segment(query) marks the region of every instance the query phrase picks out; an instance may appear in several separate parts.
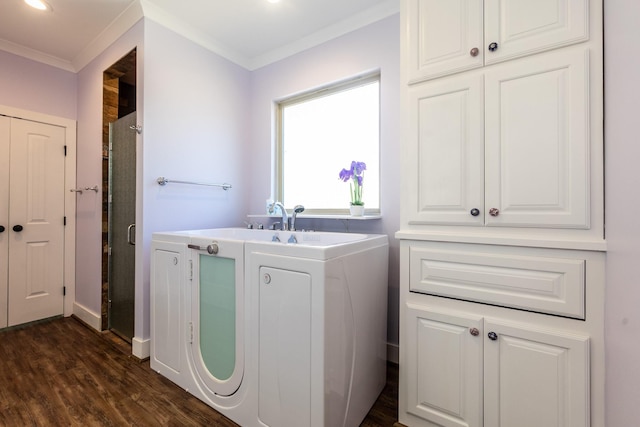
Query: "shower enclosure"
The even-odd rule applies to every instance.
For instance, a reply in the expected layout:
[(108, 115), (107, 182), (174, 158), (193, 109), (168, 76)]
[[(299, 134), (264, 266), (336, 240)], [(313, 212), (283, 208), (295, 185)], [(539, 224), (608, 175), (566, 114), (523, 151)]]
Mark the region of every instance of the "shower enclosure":
[(108, 206), (108, 285), (109, 302), (108, 307), (108, 326), (110, 330), (130, 342), (134, 332), (135, 270), (135, 227), (136, 181), (136, 113), (133, 112), (109, 124), (109, 183)]

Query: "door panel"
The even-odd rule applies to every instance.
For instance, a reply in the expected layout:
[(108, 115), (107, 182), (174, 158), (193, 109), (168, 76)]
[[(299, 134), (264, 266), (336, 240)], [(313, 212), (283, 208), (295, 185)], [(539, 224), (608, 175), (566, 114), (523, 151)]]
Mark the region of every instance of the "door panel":
[(482, 425), (482, 321), (480, 317), (456, 315), (432, 311), (420, 306), (408, 305), (406, 321), (407, 364), (409, 372), (416, 373), (407, 377), (407, 412), (440, 426), (453, 427), (473, 427)]
[[(484, 211), (484, 161), (482, 76), (450, 78), (411, 89), (409, 93), (412, 128), (409, 135), (412, 149), (411, 157), (417, 170), (416, 182), (409, 182), (410, 188), (407, 194), (418, 194), (417, 198), (409, 199), (409, 223), (414, 224), (428, 223), (437, 224), (483, 225)], [(473, 208), (479, 210), (475, 216), (470, 213)]]
[(266, 425), (275, 426), (298, 426), (302, 427), (311, 425), (312, 398), (311, 387), (312, 376), (311, 359), (311, 279), (310, 274), (262, 266), (260, 270), (259, 307), (259, 349), (258, 412), (259, 420)]
[(496, 334), (495, 341), (485, 337), (485, 425), (500, 427), (514, 426), (523, 427), (580, 427), (588, 425), (589, 415), (589, 338), (585, 336), (567, 335), (531, 330), (499, 321), (486, 319), (485, 324), (486, 337), (492, 332)]
[(9, 233), (9, 284), (8, 325), (10, 326), (62, 314), (64, 298), (63, 293), (64, 239), (64, 152), (65, 130), (60, 127), (13, 118), (11, 125), (10, 181), (11, 185), (9, 209), (10, 224)]
[(587, 73), (588, 51), (579, 48), (545, 54), (496, 67), (485, 74), (486, 122), (493, 124), (486, 127), (485, 149), (486, 159), (486, 209), (498, 208), (498, 216), (486, 216), (486, 225), (573, 228), (589, 228), (589, 178), (588, 85)]
[(10, 139), (10, 125), (11, 119), (4, 116), (0, 116), (0, 227), (4, 227), (4, 231), (0, 232), (0, 328), (7, 327), (8, 267), (9, 231), (9, 193)]
[(131, 340), (134, 334), (135, 286), (135, 247), (130, 240), (135, 238), (136, 176), (136, 132), (129, 127), (136, 125), (136, 113), (134, 112), (110, 124), (109, 191), (109, 244), (110, 248), (109, 265), (109, 328), (124, 338)]
[(511, 0), (507, 1), (495, 0), (485, 0), (485, 28), (486, 32), (485, 47), (495, 41), (499, 47), (494, 51), (487, 51), (485, 61), (489, 64), (533, 53), (587, 40), (589, 36), (589, 0)]
[[(454, 0), (412, 0), (407, 3), (409, 10), (407, 15), (409, 32), (409, 79), (411, 83), (425, 79), (483, 66), (483, 22), (482, 1)], [(475, 56), (469, 52), (474, 48), (478, 48)]]

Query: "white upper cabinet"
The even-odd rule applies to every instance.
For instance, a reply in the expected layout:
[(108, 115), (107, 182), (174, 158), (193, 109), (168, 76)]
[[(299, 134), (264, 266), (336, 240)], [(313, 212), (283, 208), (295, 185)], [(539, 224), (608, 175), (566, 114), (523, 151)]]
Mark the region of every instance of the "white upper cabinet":
[(409, 110), (407, 140), (408, 177), (406, 190), (410, 196), (406, 200), (409, 224), (427, 224), (588, 229), (589, 225), (589, 135), (588, 50), (577, 47), (559, 52), (549, 52), (488, 69), (483, 73), (467, 73), (410, 87), (408, 94)]
[(408, 48), (409, 80), (413, 82), (479, 67), (483, 65), (484, 50), (482, 46), (483, 42), (482, 0), (408, 0), (407, 5)]
[(589, 0), (484, 0), (485, 63), (489, 64), (505, 60), (588, 40), (589, 36)]
[[(414, 86), (409, 89), (409, 121), (411, 125), (409, 131), (408, 158), (410, 162), (406, 191), (413, 196), (407, 199), (410, 221), (420, 223), (471, 225), (481, 225), (484, 221), (484, 124), (483, 75), (457, 77), (436, 81), (426, 85)], [(469, 215), (472, 208), (478, 208), (478, 216)]]
[(589, 38), (589, 0), (508, 0), (406, 0), (408, 39), (408, 72), (409, 84), (494, 63), (584, 41)]
[(585, 229), (589, 228), (589, 194), (590, 190), (589, 155), (590, 142), (589, 135), (588, 50), (574, 48), (530, 57), (488, 70), (485, 74), (485, 170), (485, 212), (490, 214), (485, 223), (495, 226), (531, 226)]

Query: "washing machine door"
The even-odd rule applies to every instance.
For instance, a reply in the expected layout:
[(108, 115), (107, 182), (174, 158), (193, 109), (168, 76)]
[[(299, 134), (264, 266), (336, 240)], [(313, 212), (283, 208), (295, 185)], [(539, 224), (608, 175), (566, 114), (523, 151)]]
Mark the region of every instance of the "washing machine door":
[(192, 362), (201, 385), (216, 395), (225, 396), (233, 395), (238, 389), (244, 375), (244, 325), (243, 242), (230, 240), (199, 240), (193, 239), (191, 247), (192, 268), (191, 303), (191, 348)]

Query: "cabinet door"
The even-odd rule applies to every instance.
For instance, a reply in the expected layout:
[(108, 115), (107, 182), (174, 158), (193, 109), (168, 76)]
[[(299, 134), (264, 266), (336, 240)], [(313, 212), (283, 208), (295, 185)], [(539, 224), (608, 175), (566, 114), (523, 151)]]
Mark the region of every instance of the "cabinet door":
[(182, 353), (185, 345), (184, 334), (186, 327), (183, 308), (183, 292), (185, 269), (184, 244), (164, 242), (152, 242), (150, 295), (151, 299), (151, 351), (150, 360), (151, 368), (177, 383), (182, 385), (181, 377), (183, 360)]
[[(589, 337), (531, 330), (499, 321), (485, 319), (485, 425), (499, 427), (517, 426), (522, 427), (584, 427), (589, 425)], [(493, 333), (495, 339), (488, 338)]]
[(410, 224), (426, 223), (437, 224), (483, 225), (484, 179), (484, 163), (482, 75), (454, 77), (410, 88), (409, 95), (410, 127), (408, 137), (409, 154), (407, 158), (411, 160), (408, 190), (409, 197), (407, 202)]
[(482, 426), (483, 413), (482, 370), (482, 321), (480, 317), (454, 315), (429, 310), (419, 306), (408, 305), (406, 317), (406, 334), (404, 338), (407, 356), (407, 407), (400, 409), (437, 425), (451, 427)]
[(483, 51), (482, 0), (407, 0), (403, 5), (406, 10), (408, 40), (406, 53), (409, 65), (409, 82), (413, 83), (418, 81), (483, 66)]
[(559, 228), (589, 228), (589, 166), (589, 89), (587, 73), (589, 58), (587, 49), (575, 48), (535, 56), (494, 67), (485, 73), (486, 126), (485, 131), (485, 210), (496, 209), (495, 216), (485, 215), (487, 225)]
[[(484, 26), (485, 30), (485, 63), (489, 64), (558, 47), (587, 40), (589, 36), (588, 19), (589, 0), (511, 0), (507, 1), (499, 0), (484, 0), (485, 6)], [(487, 48), (492, 43), (496, 43), (496, 49), (492, 51)]]
[(10, 139), (10, 118), (4, 116), (0, 116), (0, 228), (1, 232), (0, 233), (0, 328), (6, 327), (8, 319), (7, 309), (8, 305), (7, 297), (8, 293), (8, 265), (9, 219), (9, 157), (10, 153), (9, 149)]

